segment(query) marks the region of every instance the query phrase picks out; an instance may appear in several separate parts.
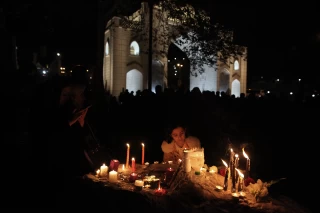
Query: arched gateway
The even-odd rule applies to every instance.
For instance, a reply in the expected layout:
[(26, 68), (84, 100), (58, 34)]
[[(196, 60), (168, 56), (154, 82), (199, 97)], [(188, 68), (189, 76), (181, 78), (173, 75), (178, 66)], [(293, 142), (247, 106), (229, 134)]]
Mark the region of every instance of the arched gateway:
[[(119, 95), (123, 88), (130, 90), (140, 90), (147, 89), (148, 83), (148, 40), (138, 40), (139, 35), (135, 34), (128, 27), (123, 27), (121, 18), (117, 17), (113, 17), (107, 24), (105, 32), (104, 44), (105, 50), (103, 65), (103, 80), (105, 89), (115, 96)], [(246, 93), (247, 75), (247, 61), (242, 56), (236, 59), (230, 58), (227, 63), (218, 62), (215, 68), (205, 65), (202, 67), (205, 71), (197, 76), (190, 75), (190, 90), (197, 86), (202, 91), (208, 90), (211, 91), (221, 91), (228, 90), (237, 96), (241, 93)], [(156, 85), (167, 86), (168, 59), (166, 55), (160, 54), (153, 54), (152, 72), (152, 90)], [(131, 15), (130, 19), (141, 23), (144, 28), (140, 33), (148, 32), (148, 18), (142, 17), (149, 17), (148, 3), (142, 1), (141, 8)], [(153, 46), (155, 52), (168, 51), (168, 47), (164, 47), (162, 44), (154, 43)], [(153, 23), (160, 22), (155, 14)], [(174, 22), (161, 23), (161, 24), (174, 25)], [(153, 8), (154, 14), (157, 12), (157, 5)], [(183, 46), (176, 45), (183, 50)], [(155, 30), (160, 30), (156, 28)]]

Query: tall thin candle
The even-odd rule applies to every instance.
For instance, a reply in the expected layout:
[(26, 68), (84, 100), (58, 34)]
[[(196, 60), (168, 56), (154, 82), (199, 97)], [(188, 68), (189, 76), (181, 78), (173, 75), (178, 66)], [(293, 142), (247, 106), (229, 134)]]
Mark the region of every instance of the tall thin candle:
[(223, 187), (224, 191), (227, 191), (228, 187), (228, 180), (229, 170), (228, 165), (225, 161), (221, 159), (226, 168), (225, 167), (226, 171), (224, 180), (224, 184)]
[[(239, 165), (239, 155), (237, 154), (235, 154), (235, 161), (234, 166), (236, 170), (238, 169)], [(238, 182), (239, 176), (238, 171), (237, 173), (236, 171), (235, 176), (236, 184)]]
[(243, 154), (244, 156), (247, 160), (246, 165), (246, 169), (245, 178), (249, 177), (250, 169), (250, 158), (249, 157), (244, 150), (244, 148), (242, 148)]
[(238, 191), (239, 192), (243, 191), (244, 181), (243, 182), (244, 175), (239, 171), (241, 170), (236, 169), (237, 172), (239, 176)]
[(232, 192), (235, 192), (236, 190), (236, 186), (235, 171), (235, 154), (232, 148), (230, 148), (230, 157), (229, 164), (230, 172), (229, 174), (232, 181)]
[(132, 169), (132, 172), (135, 172), (135, 166), (136, 168), (135, 163), (135, 158), (132, 158), (132, 167), (131, 165)]
[(126, 144), (127, 148), (126, 162), (126, 168), (129, 168), (129, 160), (130, 150), (130, 146), (128, 143)]
[(141, 164), (144, 165), (145, 149), (145, 147), (144, 143), (140, 144), (142, 145), (142, 160)]

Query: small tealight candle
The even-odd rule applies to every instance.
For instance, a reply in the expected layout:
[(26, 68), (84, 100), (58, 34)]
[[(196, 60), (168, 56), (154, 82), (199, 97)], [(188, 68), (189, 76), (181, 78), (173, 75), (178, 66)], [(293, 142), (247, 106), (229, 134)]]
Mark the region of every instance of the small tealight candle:
[(96, 177), (99, 177), (100, 173), (100, 172), (99, 168), (96, 172)]
[(239, 196), (242, 198), (246, 196), (246, 193), (242, 191), (240, 193), (239, 191)]
[(114, 171), (110, 171), (109, 174), (109, 182), (117, 182), (117, 172), (113, 170)]
[(145, 164), (143, 165), (149, 166), (149, 162), (145, 162)]
[(158, 164), (159, 162), (158, 161), (154, 161), (154, 164)]
[(216, 187), (217, 192), (218, 191), (222, 191), (223, 187), (218, 185)]
[(172, 161), (168, 161), (168, 164), (172, 164), (174, 162)]
[(212, 176), (215, 172), (214, 170), (210, 170), (209, 172)]
[(212, 166), (208, 169), (211, 171), (211, 170), (217, 173), (218, 172), (218, 168), (216, 166)]
[(107, 167), (104, 163), (100, 168), (100, 176), (102, 177), (106, 177), (108, 174), (108, 165)]
[(235, 199), (238, 199), (239, 197), (239, 193), (232, 193), (232, 197)]

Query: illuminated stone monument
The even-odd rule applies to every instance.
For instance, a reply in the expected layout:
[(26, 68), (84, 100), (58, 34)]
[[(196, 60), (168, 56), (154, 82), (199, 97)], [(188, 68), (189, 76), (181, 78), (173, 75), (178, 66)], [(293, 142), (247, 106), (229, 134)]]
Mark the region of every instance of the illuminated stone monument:
[[(144, 23), (139, 36), (130, 29), (130, 27), (124, 26), (121, 18), (115, 17), (108, 21), (105, 32), (104, 43), (103, 80), (105, 90), (109, 91), (113, 96), (118, 96), (123, 89), (127, 89), (131, 92), (141, 91), (148, 88), (148, 40), (139, 39), (148, 32), (149, 20), (149, 10), (147, 2), (143, 2), (140, 9), (138, 10), (129, 17), (130, 20)], [(218, 62), (215, 67), (203, 66), (204, 72), (196, 77), (190, 74), (190, 90), (197, 86), (202, 91), (214, 91), (227, 92), (238, 97), (242, 93), (246, 93), (247, 77), (247, 61), (242, 57), (230, 58), (227, 63)], [(164, 45), (160, 42), (153, 42), (152, 83), (152, 91), (155, 91), (155, 86), (160, 84), (163, 88), (167, 87), (167, 81), (168, 61), (167, 54), (156, 54), (156, 52), (168, 52), (168, 45)], [(166, 23), (161, 23), (157, 18), (158, 6), (155, 5), (153, 9), (153, 26), (157, 31), (156, 36), (162, 28), (154, 26), (161, 24), (174, 25), (170, 21)]]

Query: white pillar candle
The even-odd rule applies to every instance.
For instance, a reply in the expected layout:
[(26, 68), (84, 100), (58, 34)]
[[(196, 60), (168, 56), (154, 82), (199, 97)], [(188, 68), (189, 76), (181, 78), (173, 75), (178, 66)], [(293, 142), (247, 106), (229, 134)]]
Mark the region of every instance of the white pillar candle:
[(117, 172), (113, 170), (114, 171), (110, 171), (109, 174), (109, 182), (117, 182)]
[(135, 180), (135, 186), (142, 187), (144, 186), (144, 181), (142, 180)]
[(108, 165), (107, 167), (104, 163), (100, 168), (100, 177), (106, 177), (108, 174)]

